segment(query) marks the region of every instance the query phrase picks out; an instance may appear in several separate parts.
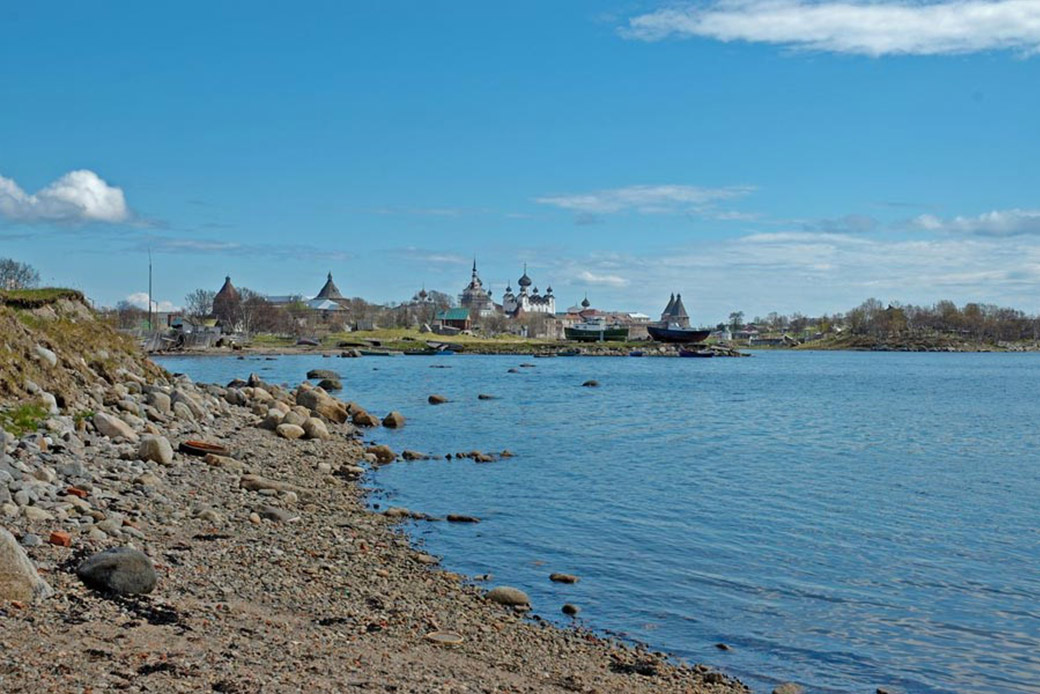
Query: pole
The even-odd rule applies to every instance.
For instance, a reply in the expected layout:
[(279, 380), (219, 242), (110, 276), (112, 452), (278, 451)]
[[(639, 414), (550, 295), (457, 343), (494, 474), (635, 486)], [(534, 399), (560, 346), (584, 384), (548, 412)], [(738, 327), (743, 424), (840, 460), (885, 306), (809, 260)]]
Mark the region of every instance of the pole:
[(149, 278), (148, 301), (148, 317), (149, 333), (154, 330), (152, 318), (152, 259), (150, 246), (148, 251), (149, 261)]

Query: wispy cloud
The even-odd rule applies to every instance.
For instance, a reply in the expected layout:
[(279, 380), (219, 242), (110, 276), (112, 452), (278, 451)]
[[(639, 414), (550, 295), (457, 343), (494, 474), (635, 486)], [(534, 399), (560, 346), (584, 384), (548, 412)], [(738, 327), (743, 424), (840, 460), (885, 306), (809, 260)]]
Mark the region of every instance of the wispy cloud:
[(1009, 209), (1011, 210), (995, 210), (975, 216), (961, 216), (945, 219), (930, 214), (920, 215), (913, 220), (913, 226), (921, 230), (997, 237), (1002, 236), (1033, 235), (1040, 234), (1040, 210)]
[(809, 50), (875, 56), (899, 54), (922, 55), (959, 54), (998, 50), (1012, 50), (1031, 55), (1040, 50), (1040, 3), (1035, 0), (962, 0), (947, 2), (896, 2), (776, 0), (715, 0), (706, 4), (671, 6), (631, 18), (619, 32), (626, 38), (655, 42), (670, 37), (770, 43)]
[(119, 223), (131, 221), (133, 216), (127, 204), (122, 189), (108, 184), (91, 170), (77, 170), (68, 173), (33, 194), (27, 193), (12, 179), (0, 175), (0, 215), (17, 222), (28, 223), (41, 223), (50, 222), (75, 223), (98, 222)]
[(549, 195), (535, 198), (535, 202), (577, 212), (583, 215), (595, 216), (630, 211), (646, 214), (669, 214), (700, 211), (716, 202), (742, 197), (756, 190), (751, 186), (733, 186), (714, 188), (674, 184), (660, 185), (639, 185), (581, 193), (569, 193)]
[(408, 246), (388, 250), (389, 254), (405, 260), (420, 262), (427, 265), (456, 266), (468, 265), (473, 262), (473, 258), (468, 258), (460, 254), (421, 248), (413, 246)]
[(619, 288), (628, 286), (631, 281), (618, 275), (604, 274), (596, 274), (587, 270), (583, 270), (578, 275), (579, 280), (584, 283), (592, 285), (615, 287)]
[(838, 218), (813, 220), (803, 223), (804, 229), (811, 231), (820, 231), (828, 233), (850, 233), (857, 234), (875, 231), (880, 226), (880, 222), (875, 218), (867, 215), (857, 214), (850, 214)]
[(332, 248), (320, 248), (303, 244), (245, 244), (237, 242), (212, 239), (188, 238), (168, 238), (155, 237), (138, 241), (131, 249), (138, 252), (153, 251), (157, 253), (190, 255), (201, 254), (206, 255), (217, 254), (235, 257), (246, 257), (275, 258), (283, 260), (324, 260), (332, 262), (344, 262), (353, 259), (353, 253)]

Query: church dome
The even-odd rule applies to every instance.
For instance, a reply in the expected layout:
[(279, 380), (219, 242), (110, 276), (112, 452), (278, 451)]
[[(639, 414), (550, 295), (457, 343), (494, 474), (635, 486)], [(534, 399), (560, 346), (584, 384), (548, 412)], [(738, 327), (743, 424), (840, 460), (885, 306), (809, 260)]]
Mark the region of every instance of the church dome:
[(591, 304), (586, 296), (581, 303), (581, 306), (586, 309), (590, 307)]
[(533, 282), (527, 274), (526, 269), (526, 264), (525, 264), (523, 276), (518, 280), (518, 283), (521, 288), (525, 288), (531, 286)]

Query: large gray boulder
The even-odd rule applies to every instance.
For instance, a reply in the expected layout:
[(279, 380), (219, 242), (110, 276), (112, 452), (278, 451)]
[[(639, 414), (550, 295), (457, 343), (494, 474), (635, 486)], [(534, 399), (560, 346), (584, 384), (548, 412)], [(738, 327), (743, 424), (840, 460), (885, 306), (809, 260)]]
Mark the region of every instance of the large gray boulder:
[(152, 561), (139, 550), (128, 547), (117, 547), (93, 555), (80, 564), (76, 572), (85, 585), (95, 590), (119, 594), (136, 594), (149, 593), (156, 587), (157, 577)]
[(38, 574), (35, 567), (13, 535), (5, 529), (0, 528), (0, 601), (30, 601), (50, 597), (54, 591)]
[(137, 433), (123, 420), (103, 412), (99, 412), (94, 415), (93, 420), (94, 425), (101, 434), (110, 438), (114, 438), (121, 437), (132, 442), (137, 442), (139, 438)]

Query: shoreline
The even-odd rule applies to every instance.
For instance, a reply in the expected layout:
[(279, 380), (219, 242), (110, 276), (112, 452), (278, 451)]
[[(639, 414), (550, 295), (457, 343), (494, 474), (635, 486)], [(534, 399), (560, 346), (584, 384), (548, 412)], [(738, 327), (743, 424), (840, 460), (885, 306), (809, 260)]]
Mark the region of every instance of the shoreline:
[[(107, 437), (66, 417), (52, 417), (49, 436), (30, 435), (9, 447), (29, 475), (51, 479), (55, 494), (32, 504), (42, 511), (3, 520), (15, 536), (46, 538), (58, 528), (70, 535), (69, 546), (30, 542), (27, 551), (57, 595), (42, 602), (0, 608), (0, 641), (4, 646), (0, 685), (6, 691), (61, 691), (110, 687), (172, 691), (331, 691), (389, 685), (400, 691), (473, 691), (490, 684), (519, 691), (746, 692), (745, 686), (704, 666), (686, 667), (659, 653), (579, 628), (565, 629), (489, 601), (475, 581), (437, 568), (438, 560), (414, 548), (412, 538), (391, 517), (368, 510), (358, 462), (366, 456), (356, 428), (326, 420), (329, 438), (288, 440), (258, 426), (264, 411), (293, 398), (285, 390), (264, 384), (238, 389), (194, 385), (184, 378), (168, 384), (138, 378), (106, 385), (128, 409), (136, 402), (141, 418), (122, 410), (122, 417), (140, 436), (149, 431), (175, 444), (187, 438), (202, 438), (228, 446), (231, 455), (205, 461), (178, 452), (165, 462), (141, 461), (136, 443)], [(113, 599), (86, 589), (72, 571), (82, 558), (100, 549), (131, 544), (147, 552), (159, 573), (159, 584), (153, 596)], [(149, 404), (156, 390), (186, 404), (165, 414)], [(426, 637), (445, 631), (462, 637), (459, 645), (440, 645)], [(76, 485), (87, 493), (74, 504), (66, 491)], [(120, 408), (99, 406), (115, 415)]]

